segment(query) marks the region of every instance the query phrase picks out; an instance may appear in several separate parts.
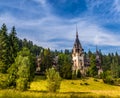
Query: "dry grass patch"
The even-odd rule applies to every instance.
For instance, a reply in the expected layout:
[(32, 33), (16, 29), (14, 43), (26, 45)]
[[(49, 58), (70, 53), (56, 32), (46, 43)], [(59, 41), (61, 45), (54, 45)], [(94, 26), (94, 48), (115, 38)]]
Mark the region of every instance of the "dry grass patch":
[[(93, 78), (86, 79), (80, 80), (62, 80), (61, 86), (59, 92), (55, 93), (51, 93), (47, 92), (47, 87), (46, 89), (47, 83), (44, 77), (41, 77), (37, 76), (32, 83), (31, 82), (30, 89), (28, 91), (22, 92), (14, 90), (6, 89), (8, 90), (0, 90), (0, 97), (3, 98), (41, 98), (39, 97), (46, 98), (80, 98), (82, 97), (87, 98), (91, 97), (89, 98), (98, 98), (102, 97), (100, 98), (107, 97), (105, 98), (112, 97), (116, 97), (116, 98), (120, 97), (120, 86), (115, 86), (102, 83), (104, 82), (100, 79), (96, 80)], [(87, 83), (88, 85), (85, 84)]]

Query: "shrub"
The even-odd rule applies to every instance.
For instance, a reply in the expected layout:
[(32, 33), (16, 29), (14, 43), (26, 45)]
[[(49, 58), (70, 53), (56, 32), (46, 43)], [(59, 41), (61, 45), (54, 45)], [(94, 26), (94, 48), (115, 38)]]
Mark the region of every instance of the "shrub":
[(19, 78), (16, 82), (16, 88), (19, 90), (23, 91), (27, 90), (28, 86), (28, 80), (27, 82), (26, 78)]
[(59, 73), (53, 68), (49, 68), (51, 69), (46, 70), (47, 84), (48, 82), (47, 87), (49, 92), (55, 92), (60, 88), (61, 80)]
[(112, 76), (111, 77), (111, 72), (109, 71), (107, 71), (102, 74), (103, 82), (109, 84), (113, 85), (114, 84), (114, 80)]
[(8, 86), (8, 74), (4, 74), (0, 73), (0, 88), (3, 89), (7, 88)]
[(114, 81), (112, 77), (108, 76), (104, 79), (103, 78), (104, 83), (110, 84), (113, 85), (114, 83)]
[(115, 85), (120, 86), (120, 78), (116, 79), (115, 78), (114, 83)]
[(5, 73), (6, 71), (6, 66), (1, 60), (0, 62), (0, 73)]

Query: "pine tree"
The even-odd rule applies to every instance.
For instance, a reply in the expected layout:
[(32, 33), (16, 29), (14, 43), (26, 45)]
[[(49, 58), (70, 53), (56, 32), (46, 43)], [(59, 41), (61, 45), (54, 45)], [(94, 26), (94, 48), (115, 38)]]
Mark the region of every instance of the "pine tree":
[(65, 54), (59, 54), (58, 59), (58, 64), (60, 67), (60, 71), (59, 69), (60, 73), (60, 76), (63, 78), (67, 79), (71, 79), (72, 77), (72, 68), (71, 57), (69, 55)]
[[(4, 68), (5, 66), (5, 71), (3, 72), (7, 72), (6, 71), (9, 66), (8, 67), (9, 63), (9, 49), (8, 51), (9, 47), (9, 44), (7, 32), (7, 28), (5, 24), (3, 24), (0, 31), (0, 61), (5, 65)], [(1, 65), (0, 65), (0, 67), (3, 67)], [(2, 68), (0, 68), (1, 70)]]
[(11, 64), (14, 62), (15, 58), (17, 55), (17, 54), (19, 47), (18, 43), (18, 39), (16, 35), (17, 34), (14, 26), (13, 27), (9, 36), (9, 44), (10, 48), (9, 46), (10, 50), (9, 48), (10, 61)]
[(44, 49), (43, 53), (44, 57), (43, 55), (42, 66), (43, 64), (44, 68), (43, 70), (45, 71), (45, 69), (49, 69), (52, 65), (52, 57), (50, 49), (48, 48), (49, 49)]
[(111, 69), (111, 74), (113, 78), (118, 78), (119, 76), (119, 68), (117, 64), (119, 63), (114, 61), (116, 60), (113, 59), (111, 65), (110, 63)]
[(90, 76), (96, 76), (98, 74), (98, 70), (96, 66), (95, 57), (95, 55), (93, 53), (90, 58), (90, 65), (89, 72)]

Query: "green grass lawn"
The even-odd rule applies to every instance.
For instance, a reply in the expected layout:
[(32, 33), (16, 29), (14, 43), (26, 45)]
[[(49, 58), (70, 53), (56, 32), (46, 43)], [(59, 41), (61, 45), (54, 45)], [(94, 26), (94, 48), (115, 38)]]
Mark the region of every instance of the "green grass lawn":
[(59, 91), (56, 93), (51, 93), (47, 92), (47, 87), (46, 89), (47, 84), (46, 80), (44, 80), (46, 79), (40, 76), (36, 76), (33, 82), (31, 83), (30, 88), (28, 91), (22, 92), (15, 90), (9, 90), (11, 89), (4, 90), (0, 90), (0, 97), (3, 98), (3, 97), (6, 98), (12, 98), (10, 97), (16, 98), (14, 97), (19, 98), (27, 98), (25, 97), (34, 98), (32, 97), (37, 98), (43, 97), (46, 98), (52, 98), (50, 97), (56, 98), (60, 98), (62, 97), (67, 98), (65, 97), (71, 98), (86, 97), (86, 98), (90, 97), (94, 98), (92, 97), (120, 97), (120, 86), (115, 86), (102, 83), (104, 82), (100, 79), (94, 80), (96, 79), (92, 78), (79, 80), (62, 80), (61, 86)]

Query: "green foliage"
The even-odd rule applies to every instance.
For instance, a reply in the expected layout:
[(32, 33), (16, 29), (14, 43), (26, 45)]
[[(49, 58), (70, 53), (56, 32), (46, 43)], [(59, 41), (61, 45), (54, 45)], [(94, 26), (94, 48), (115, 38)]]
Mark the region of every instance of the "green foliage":
[(120, 86), (120, 78), (118, 78), (114, 80), (114, 84)]
[[(19, 78), (24, 78), (29, 79), (30, 77), (30, 68), (29, 64), (30, 66), (30, 61), (28, 57), (24, 57), (24, 58), (21, 56), (19, 56), (18, 61), (19, 62), (20, 62), (20, 65), (17, 66), (19, 66), (18, 69), (18, 73), (17, 71), (18, 78), (21, 77)], [(19, 60), (20, 60), (20, 61), (19, 61)]]
[(63, 78), (67, 79), (71, 79), (72, 77), (72, 66), (71, 59), (70, 55), (64, 54), (59, 54), (58, 57), (58, 64), (60, 67), (60, 76)]
[(61, 79), (58, 72), (53, 68), (48, 69), (46, 71), (47, 83), (48, 83), (47, 87), (49, 92), (55, 92), (60, 88), (61, 80)]
[(95, 77), (97, 74), (98, 76), (98, 70), (96, 66), (95, 57), (95, 55), (91, 54), (90, 61), (90, 66), (87, 73), (89, 77), (90, 76)]
[(16, 85), (17, 74), (18, 68), (15, 63), (13, 64), (12, 64), (8, 70), (9, 75), (8, 78), (9, 88), (11, 86), (15, 87)]
[(34, 56), (31, 54), (28, 48), (24, 47), (18, 54), (18, 55), (16, 59), (16, 65), (19, 65), (18, 70), (21, 70), (19, 71), (18, 72), (19, 75), (18, 76), (20, 75), (20, 77), (24, 77), (24, 76), (28, 78), (30, 79), (28, 80), (32, 80), (34, 76), (35, 69), (34, 65), (35, 66), (34, 64), (35, 60)]
[(18, 39), (16, 35), (17, 34), (14, 26), (13, 27), (10, 34), (9, 35), (9, 52), (10, 60), (10, 64), (14, 63), (15, 58), (17, 55), (17, 53), (19, 49)]
[(107, 71), (103, 73), (103, 79), (104, 83), (110, 84), (113, 85), (114, 84), (114, 80), (111, 74), (111, 71)]
[(42, 68), (44, 66), (43, 70), (45, 71), (45, 70), (50, 68), (51, 66), (52, 68), (52, 58), (51, 53), (49, 47), (48, 49), (44, 49), (43, 53), (42, 62)]
[(113, 85), (114, 83), (114, 79), (112, 77), (108, 76), (104, 79), (103, 78), (104, 83), (105, 83)]
[(23, 78), (19, 77), (21, 78), (17, 79), (16, 83), (17, 87), (18, 90), (23, 91), (28, 90), (26, 89), (30, 86), (29, 85), (27, 78)]
[(71, 79), (72, 75), (71, 64), (67, 62), (65, 63), (64, 64), (61, 68), (61, 72), (59, 73), (61, 73), (61, 77), (67, 79)]
[(6, 66), (1, 60), (0, 62), (0, 73), (5, 73), (6, 71)]
[[(9, 46), (9, 42), (8, 44), (9, 40), (8, 42), (7, 28), (5, 24), (3, 24), (0, 31), (0, 61), (4, 63), (6, 67), (4, 68), (6, 69), (5, 72), (9, 66), (8, 67), (9, 63), (9, 50), (8, 52)], [(0, 67), (1, 67), (1, 66), (0, 65)]]
[(115, 60), (112, 60), (112, 63), (110, 64), (111, 66), (111, 74), (113, 78), (118, 78), (119, 76), (119, 68), (117, 64), (119, 63), (115, 62)]
[(9, 75), (8, 79), (9, 83), (9, 86), (13, 86), (20, 90), (20, 89), (22, 90), (26, 90), (27, 88), (25, 87), (28, 87), (29, 82), (33, 76), (32, 77), (31, 72), (33, 72), (33, 69), (31, 69), (31, 67), (34, 68), (31, 66), (33, 66), (32, 63), (33, 65), (32, 60), (33, 60), (30, 53), (29, 49), (25, 48), (23, 48), (18, 54), (15, 60), (15, 63), (13, 64), (12, 65), (8, 70)]
[(8, 86), (8, 74), (4, 74), (0, 73), (0, 88), (3, 89), (7, 88)]

